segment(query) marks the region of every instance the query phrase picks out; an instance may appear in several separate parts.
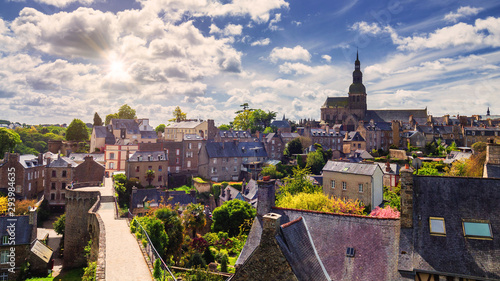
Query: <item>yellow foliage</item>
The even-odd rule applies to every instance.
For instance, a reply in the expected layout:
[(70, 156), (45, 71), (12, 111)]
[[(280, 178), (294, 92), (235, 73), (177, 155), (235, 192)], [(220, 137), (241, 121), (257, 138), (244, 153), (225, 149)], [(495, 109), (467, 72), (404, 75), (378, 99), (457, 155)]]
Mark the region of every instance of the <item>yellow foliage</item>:
[(335, 213), (350, 214), (363, 215), (364, 207), (362, 203), (358, 200), (353, 201), (337, 198), (330, 198), (321, 192), (309, 193), (301, 192), (294, 195), (287, 193), (280, 197), (276, 205), (279, 207), (297, 209), (317, 211)]
[(8, 206), (8, 198), (5, 196), (1, 197), (0, 198), (0, 214), (5, 214), (7, 212)]

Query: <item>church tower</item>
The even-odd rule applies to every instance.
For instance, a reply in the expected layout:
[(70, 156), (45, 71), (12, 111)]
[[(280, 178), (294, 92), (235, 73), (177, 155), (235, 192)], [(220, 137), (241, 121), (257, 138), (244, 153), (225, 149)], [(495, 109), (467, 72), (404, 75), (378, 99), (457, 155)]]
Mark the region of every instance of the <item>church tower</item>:
[(349, 88), (349, 106), (351, 114), (356, 115), (361, 121), (365, 117), (367, 108), (366, 97), (367, 96), (365, 87), (362, 82), (362, 73), (360, 69), (360, 64), (358, 52), (357, 51), (357, 55), (355, 63), (355, 69), (353, 73), (353, 82)]

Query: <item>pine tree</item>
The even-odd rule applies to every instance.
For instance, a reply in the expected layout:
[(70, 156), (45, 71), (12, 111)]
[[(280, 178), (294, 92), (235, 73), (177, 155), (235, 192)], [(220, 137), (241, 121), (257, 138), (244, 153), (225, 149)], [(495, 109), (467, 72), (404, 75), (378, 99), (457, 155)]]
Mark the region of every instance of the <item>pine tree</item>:
[(94, 127), (97, 126), (102, 126), (103, 124), (102, 119), (100, 117), (97, 112), (95, 112), (93, 121), (93, 125)]

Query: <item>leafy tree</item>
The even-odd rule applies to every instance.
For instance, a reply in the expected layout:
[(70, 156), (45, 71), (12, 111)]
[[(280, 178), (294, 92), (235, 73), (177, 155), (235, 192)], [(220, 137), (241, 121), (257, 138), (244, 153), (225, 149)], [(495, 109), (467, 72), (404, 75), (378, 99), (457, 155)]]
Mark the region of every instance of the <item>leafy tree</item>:
[(319, 186), (314, 186), (312, 182), (306, 178), (310, 173), (309, 168), (294, 167), (292, 170), (293, 174), (292, 178), (285, 178), (285, 185), (280, 189), (281, 193), (278, 197), (283, 196), (288, 193), (292, 195), (297, 194), (303, 192), (308, 193), (312, 193), (317, 192), (323, 189)]
[(103, 124), (101, 117), (99, 116), (97, 112), (95, 112), (93, 121), (93, 125), (94, 127), (97, 126), (102, 126)]
[(276, 116), (276, 112), (268, 111), (267, 113), (261, 109), (257, 109), (253, 111), (252, 110), (250, 119), (251, 117), (252, 127), (253, 125), (252, 131), (257, 131), (255, 130), (263, 131), (266, 129), (265, 128), (269, 127), (272, 121)]
[(310, 168), (311, 172), (316, 175), (321, 174), (321, 172), (326, 162), (324, 158), (323, 152), (322, 148), (308, 154), (307, 157), (306, 167)]
[(173, 122), (179, 122), (187, 120), (187, 114), (183, 112), (179, 106), (178, 106), (174, 109), (173, 114), (174, 118), (168, 120), (168, 121)]
[(472, 145), (471, 147), (475, 154), (479, 154), (486, 151), (487, 144), (484, 142), (477, 142), (473, 144)]
[(155, 171), (153, 170), (147, 170), (146, 175), (146, 177), (145, 175), (147, 181), (148, 181), (149, 186), (151, 186), (151, 184), (155, 177)]
[(263, 168), (261, 172), (261, 175), (264, 176), (270, 176), (271, 179), (280, 179), (284, 177), (283, 173), (282, 173), (278, 171), (276, 166), (274, 165), (270, 165), (268, 166)]
[(267, 127), (265, 128), (263, 133), (266, 134), (268, 134), (276, 131), (274, 127), (273, 129), (274, 125), (273, 127)]
[(253, 125), (252, 119), (252, 111), (248, 109), (246, 109), (237, 114), (232, 124), (234, 129), (237, 130), (245, 130), (252, 129)]
[(228, 272), (228, 264), (229, 260), (227, 255), (225, 254), (224, 254), (221, 259), (221, 271), (224, 272)]
[(440, 174), (437, 168), (433, 164), (424, 162), (423, 165), (424, 166), (416, 171), (417, 176), (418, 175), (426, 175), (431, 176), (436, 175), (434, 176), (440, 175)]
[(284, 151), (284, 155), (290, 157), (294, 154), (301, 154), (303, 149), (302, 142), (301, 144), (300, 138), (296, 138), (287, 143)]
[(206, 262), (207, 263), (209, 264), (215, 261), (215, 257), (210, 249), (210, 247), (207, 247), (203, 253), (202, 257)]
[(141, 217), (135, 219), (141, 224), (146, 231), (152, 243), (160, 255), (160, 256), (165, 257), (165, 250), (169, 240), (167, 235), (165, 229), (163, 222), (159, 219), (155, 217), (149, 216)]
[(221, 131), (229, 131), (231, 128), (231, 126), (227, 124), (223, 124), (221, 125), (217, 128)]
[(205, 226), (206, 222), (203, 205), (190, 203), (183, 212), (182, 217), (185, 229), (191, 229), (193, 232), (193, 237), (196, 237), (196, 231), (201, 229)]
[(165, 130), (165, 124), (162, 124), (158, 125), (155, 129), (156, 133), (161, 132), (163, 133)]
[(73, 119), (73, 120), (68, 127), (66, 133), (66, 140), (71, 141), (87, 141), (89, 138), (89, 134), (87, 130), (87, 127), (84, 122), (79, 119)]
[(53, 224), (54, 231), (58, 234), (64, 236), (65, 228), (65, 214), (60, 215), (58, 218)]
[(118, 115), (118, 119), (135, 119), (136, 117), (136, 111), (126, 104), (124, 104), (119, 108)]
[(241, 224), (243, 224), (246, 219), (254, 218), (256, 214), (256, 210), (247, 202), (235, 199), (235, 200), (226, 201), (223, 205), (215, 209), (213, 213), (213, 222), (211, 226), (213, 232), (217, 232), (222, 231), (227, 232), (230, 237), (232, 237), (239, 234), (239, 228)]
[(447, 167), (446, 166), (444, 175), (446, 176), (465, 177), (467, 174), (467, 165), (468, 161), (463, 159), (461, 160), (454, 161), (450, 167)]
[(451, 145), (446, 148), (447, 153), (450, 153), (452, 151), (459, 151), (459, 149), (458, 149), (456, 144), (454, 140)]
[(200, 253), (196, 252), (191, 256), (187, 265), (190, 268), (200, 267), (205, 268), (206, 266), (206, 261), (205, 261)]
[(178, 259), (180, 250), (183, 242), (183, 234), (184, 228), (180, 217), (176, 209), (174, 209), (170, 206), (162, 206), (155, 211), (155, 216), (163, 222), (165, 231), (169, 239), (167, 245), (165, 252), (167, 259), (172, 256), (174, 256), (174, 259)]
[[(8, 198), (7, 196), (3, 196), (1, 197), (0, 198), (0, 215), (6, 213), (8, 209)], [(46, 200), (43, 201), (46, 202)]]
[(154, 277), (156, 281), (156, 279), (160, 279), (162, 274), (161, 264), (160, 259), (156, 259), (154, 263), (153, 270), (153, 277)]
[(114, 113), (106, 115), (105, 121), (105, 125), (109, 125), (110, 124), (112, 119), (119, 119), (119, 117), (118, 113)]
[(289, 208), (307, 210), (326, 212), (348, 214), (352, 214), (363, 215), (364, 207), (357, 199), (356, 201), (348, 200), (343, 200), (339, 198), (330, 198), (321, 191), (317, 191), (312, 193), (301, 192), (293, 195), (289, 193), (279, 198), (279, 199), (276, 205), (283, 208)]
[(0, 158), (4, 158), (5, 152), (12, 152), (16, 146), (17, 145), (22, 143), (21, 139), (19, 134), (14, 131), (10, 129), (2, 128), (0, 128)]
[(401, 187), (400, 182), (398, 185), (391, 190), (391, 188), (389, 187), (384, 187), (384, 191), (383, 196), (384, 200), (388, 202), (384, 204), (386, 205), (384, 206), (390, 206), (400, 211), (401, 209), (401, 204), (400, 193)]

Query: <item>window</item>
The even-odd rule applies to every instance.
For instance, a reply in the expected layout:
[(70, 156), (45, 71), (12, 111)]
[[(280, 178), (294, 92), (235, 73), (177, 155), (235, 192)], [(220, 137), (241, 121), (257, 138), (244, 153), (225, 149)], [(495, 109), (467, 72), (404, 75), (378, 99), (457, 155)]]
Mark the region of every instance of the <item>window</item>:
[(110, 163), (109, 164), (109, 169), (114, 169), (114, 163), (112, 162)]
[(429, 217), (429, 219), (430, 233), (434, 235), (442, 235), (444, 236), (446, 234), (444, 218), (436, 217)]
[(57, 183), (53, 182), (51, 184), (51, 189), (54, 190), (56, 189), (56, 184)]
[(64, 200), (65, 200), (65, 193), (61, 193), (61, 199)]
[(176, 164), (179, 164), (180, 163), (180, 159), (178, 156), (176, 159)]
[(363, 192), (363, 184), (358, 184), (359, 192)]
[(51, 200), (55, 200), (55, 193), (51, 193)]
[(347, 247), (346, 254), (347, 257), (354, 257), (355, 255), (355, 251), (353, 247)]
[(115, 154), (114, 153), (110, 153), (110, 158), (111, 160), (115, 159)]
[(0, 257), (0, 264), (4, 264), (8, 263), (8, 255), (9, 251), (7, 250), (3, 250), (2, 252), (1, 250)]
[(463, 221), (463, 225), (464, 233), (465, 237), (475, 239), (484, 239), (493, 238), (490, 223), (487, 221), (469, 220), (465, 220)]
[(213, 174), (217, 173), (217, 169), (214, 167), (212, 167), (212, 173), (215, 173)]
[(217, 159), (215, 157), (213, 160), (213, 164), (217, 164)]
[(136, 172), (139, 172), (140, 170), (140, 166), (136, 166)]
[(152, 166), (148, 166), (148, 170), (152, 170)]
[(158, 182), (162, 182), (162, 177), (160, 174), (158, 177)]
[(331, 180), (331, 188), (334, 189), (335, 187), (335, 181), (333, 180)]
[(161, 172), (162, 170), (162, 166), (160, 164), (158, 167), (158, 171)]
[(342, 189), (345, 190), (346, 190), (347, 184), (346, 186), (346, 182), (342, 182)]
[(0, 274), (0, 281), (8, 281), (8, 273), (4, 273), (6, 272)]
[(180, 168), (178, 165), (176, 168), (176, 173), (179, 173), (180, 172)]
[(237, 158), (234, 158), (234, 163), (237, 164)]
[(29, 183), (28, 186), (28, 191), (31, 191), (31, 183)]
[(8, 243), (8, 238), (10, 238), (6, 235), (2, 236), (2, 244), (4, 245)]
[(176, 155), (179, 155), (180, 154), (180, 150), (178, 149), (176, 149)]
[(190, 168), (191, 166), (191, 161), (187, 161), (187, 167)]
[(68, 171), (64, 170), (62, 172), (62, 177), (67, 177), (67, 172)]
[(192, 149), (192, 143), (188, 143), (188, 149)]
[(66, 188), (66, 184), (64, 181), (61, 185), (61, 189), (65, 189)]
[(235, 172), (237, 172), (237, 167), (235, 165), (233, 168), (234, 173)]

